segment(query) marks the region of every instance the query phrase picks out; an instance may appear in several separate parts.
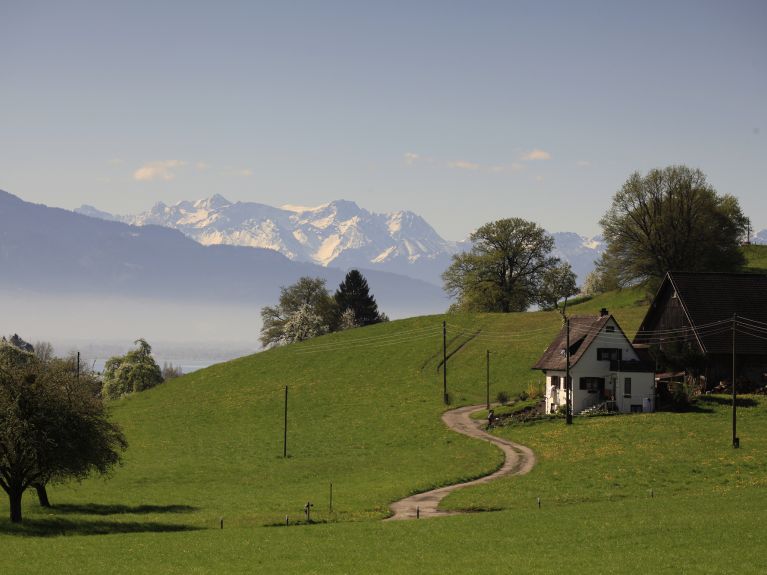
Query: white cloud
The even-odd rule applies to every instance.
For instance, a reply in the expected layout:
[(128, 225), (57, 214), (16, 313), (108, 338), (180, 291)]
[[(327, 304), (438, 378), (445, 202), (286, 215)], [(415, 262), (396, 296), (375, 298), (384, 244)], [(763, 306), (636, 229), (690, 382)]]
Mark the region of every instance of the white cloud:
[(419, 161), (420, 159), (420, 155), (415, 153), (409, 152), (404, 154), (404, 161), (406, 165), (413, 165)]
[(525, 161), (530, 161), (547, 160), (551, 159), (550, 153), (540, 149), (534, 149), (529, 152), (523, 155), (522, 159)]
[(586, 160), (580, 160), (576, 162), (576, 166), (584, 168), (589, 167), (591, 166), (591, 162)]
[(468, 161), (462, 160), (450, 162), (447, 165), (451, 168), (474, 171), (482, 168), (480, 164)]
[(506, 173), (516, 173), (526, 169), (526, 165), (521, 162), (512, 162), (508, 164), (488, 164), (465, 160), (446, 161), (422, 155), (412, 152), (408, 152), (403, 155), (404, 163), (409, 166), (417, 165), (432, 165), (473, 172), (497, 174)]
[(175, 178), (175, 170), (184, 166), (186, 162), (179, 160), (163, 160), (148, 163), (136, 170), (133, 175), (134, 179), (138, 181), (156, 181), (154, 180), (170, 181)]
[(523, 163), (515, 162), (508, 164), (484, 164), (462, 160), (447, 163), (449, 168), (471, 171), (479, 171), (487, 173), (516, 173), (524, 170), (526, 167)]
[(226, 176), (230, 176), (249, 177), (253, 175), (253, 170), (249, 168), (240, 168), (226, 167), (221, 173)]
[(200, 161), (195, 164), (195, 168), (199, 171), (204, 171), (210, 168), (210, 165), (205, 162)]
[(117, 157), (109, 159), (107, 163), (111, 166), (118, 166), (123, 164), (124, 162), (125, 161), (120, 158), (115, 158)]
[(542, 182), (544, 181), (544, 177), (541, 175), (539, 175), (535, 177), (535, 181), (538, 182)]

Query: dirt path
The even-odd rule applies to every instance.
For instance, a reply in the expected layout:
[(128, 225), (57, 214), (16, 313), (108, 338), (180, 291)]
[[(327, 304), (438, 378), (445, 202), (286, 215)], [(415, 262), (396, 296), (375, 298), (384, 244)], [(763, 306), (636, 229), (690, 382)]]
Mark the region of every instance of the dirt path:
[(454, 484), (411, 496), (395, 502), (390, 505), (393, 515), (386, 520), (398, 520), (415, 519), (417, 514), (422, 518), (429, 517), (454, 515), (462, 513), (442, 511), (437, 508), (443, 498), (452, 492), (465, 487), (487, 483), (505, 475), (522, 475), (528, 473), (535, 465), (535, 456), (529, 448), (492, 435), (484, 431), (485, 420), (471, 420), (470, 414), (485, 408), (484, 404), (459, 408), (445, 412), (442, 417), (443, 422), (451, 429), (459, 433), (493, 443), (504, 452), (505, 462), (501, 468), (489, 475), (467, 482)]

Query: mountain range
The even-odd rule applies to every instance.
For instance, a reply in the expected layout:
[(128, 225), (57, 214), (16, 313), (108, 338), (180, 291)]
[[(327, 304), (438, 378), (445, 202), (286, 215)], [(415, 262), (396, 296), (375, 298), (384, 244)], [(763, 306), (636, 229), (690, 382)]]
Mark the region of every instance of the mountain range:
[[(470, 248), (470, 240), (452, 241), (443, 239), (425, 219), (409, 210), (390, 213), (373, 213), (348, 200), (338, 200), (315, 207), (291, 206), (274, 207), (254, 202), (232, 202), (217, 194), (210, 198), (167, 205), (161, 202), (147, 211), (131, 215), (114, 215), (86, 204), (75, 210), (78, 214), (140, 226), (157, 225), (178, 230), (203, 245), (237, 245), (275, 250), (293, 261), (311, 263), (325, 267), (374, 269), (396, 273), (423, 280), (437, 286), (441, 285), (441, 275), (450, 263), (452, 255)], [(605, 247), (600, 237), (589, 238), (570, 232), (552, 233), (556, 245), (555, 254), (571, 264), (582, 282)]]
[[(253, 309), (276, 302), (280, 287), (292, 284), (301, 276), (321, 277), (327, 280), (328, 288), (333, 289), (343, 280), (344, 270), (291, 260), (275, 250), (269, 249), (216, 244), (204, 246), (176, 230), (149, 224), (141, 226), (90, 217), (70, 211), (27, 202), (0, 190), (0, 288), (6, 292), (88, 296), (115, 296), (147, 299), (152, 301), (221, 302), (243, 305)], [(450, 303), (440, 288), (423, 281), (382, 271), (362, 269), (383, 311), (393, 317), (443, 312)]]

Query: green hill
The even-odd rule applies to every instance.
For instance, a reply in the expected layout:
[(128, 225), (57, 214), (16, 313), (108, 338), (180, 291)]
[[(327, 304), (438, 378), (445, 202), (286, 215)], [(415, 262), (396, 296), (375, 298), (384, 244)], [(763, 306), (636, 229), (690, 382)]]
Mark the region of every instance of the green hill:
[[(509, 560), (521, 571), (552, 569), (566, 555), (583, 570), (593, 565), (594, 554), (620, 546), (620, 538), (642, 538), (612, 571), (631, 571), (649, 545), (656, 572), (712, 553), (704, 543), (718, 536), (717, 528), (705, 519), (714, 515), (730, 529), (747, 529), (767, 506), (764, 488), (767, 421), (765, 406), (759, 399), (743, 409), (743, 448), (735, 453), (728, 445), (728, 408), (711, 399), (699, 412), (581, 419), (568, 430), (560, 420), (499, 431), (534, 448), (540, 462), (529, 475), (459, 492), (444, 502), (450, 508), (497, 509), (503, 511), (410, 523), (380, 523), (391, 501), (422, 490), (487, 473), (501, 463), (500, 451), (451, 432), (442, 426), (442, 320), (448, 322), (448, 389), (455, 405), (484, 402), (486, 349), (491, 351), (492, 392), (517, 393), (542, 381), (530, 368), (562, 324), (556, 312), (426, 316), (333, 334), (304, 343), (260, 353), (196, 372), (113, 404), (113, 412), (131, 442), (125, 463), (108, 482), (98, 479), (51, 488), (54, 510), (41, 510), (28, 493), (25, 497), (26, 523), (18, 528), (7, 523), (7, 502), (0, 503), (0, 545), (9, 550), (0, 560), (2, 572), (44, 572), (52, 569), (100, 572), (387, 572), (417, 569), (422, 572), (494, 571), (486, 564), (491, 553), (498, 571), (507, 571)], [(604, 306), (611, 310), (630, 336), (646, 310), (639, 290), (601, 295), (572, 307), (572, 313), (594, 313)], [(330, 524), (285, 529), (265, 526), (299, 519), (306, 500), (314, 502), (313, 518)], [(284, 387), (289, 385), (288, 458), (282, 457)], [(743, 551), (738, 558), (741, 573), (758, 558), (757, 552)], [(708, 562), (723, 567), (736, 540)], [(761, 531), (750, 536), (755, 548), (767, 542)], [(333, 483), (333, 514), (328, 509), (329, 483)], [(539, 495), (545, 503), (540, 511), (533, 503)], [(674, 534), (684, 530), (684, 548)], [(654, 532), (659, 524), (673, 531)], [(658, 495), (649, 505), (648, 490)]]
[[(223, 514), (232, 525), (258, 525), (281, 521), (286, 514), (296, 515), (305, 501), (324, 502), (328, 497), (329, 483), (335, 483), (335, 519), (384, 518), (388, 513), (388, 503), (411, 493), (487, 473), (502, 463), (499, 451), (449, 431), (442, 425), (442, 316), (426, 316), (334, 334), (297, 345), (280, 348), (205, 369), (115, 403), (114, 414), (132, 443), (124, 466), (109, 483), (97, 480), (52, 493), (55, 498), (86, 502), (95, 500), (107, 504), (193, 505), (196, 510), (183, 516), (186, 525), (213, 525)], [(542, 376), (529, 369), (562, 324), (558, 314), (550, 312), (504, 315), (446, 316), (448, 340), (448, 390), (455, 404), (484, 402), (486, 349), (491, 351), (492, 397), (502, 390), (512, 395), (542, 382)], [(573, 308), (573, 313), (594, 313), (606, 305), (623, 305), (616, 313), (631, 330), (643, 315), (643, 308), (632, 305), (639, 295), (626, 291), (618, 295), (601, 296)], [(289, 386), (288, 459), (282, 459), (284, 388)], [(317, 517), (326, 515), (320, 507)]]
[(767, 273), (767, 245), (751, 245), (743, 247), (747, 262), (747, 269), (751, 271), (756, 271), (762, 273)]
[[(442, 321), (447, 320), (448, 348), (448, 389), (455, 404), (483, 402), (485, 395), (485, 353), (491, 350), (492, 396), (502, 390), (514, 395), (541, 380), (541, 375), (529, 369), (562, 323), (556, 312), (526, 314), (419, 317), (330, 335), (300, 344), (279, 348), (201, 370), (113, 404), (114, 416), (124, 428), (131, 445), (124, 465), (109, 482), (98, 480), (51, 490), (54, 501), (131, 505), (193, 505), (196, 509), (183, 515), (185, 524), (212, 525), (223, 514), (231, 524), (259, 525), (280, 520), (286, 513), (296, 514), (306, 500), (325, 501), (330, 481), (335, 483), (338, 518), (384, 518), (389, 502), (414, 491), (486, 473), (501, 463), (498, 450), (451, 433), (442, 426)], [(606, 304), (632, 302), (637, 296), (628, 293), (595, 299), (576, 307), (588, 314)], [(282, 458), (284, 386), (289, 386), (288, 460)], [(627, 307), (624, 313), (634, 325), (642, 308)], [(169, 517), (164, 514), (152, 518), (161, 522)], [(35, 505), (25, 506), (34, 513)]]

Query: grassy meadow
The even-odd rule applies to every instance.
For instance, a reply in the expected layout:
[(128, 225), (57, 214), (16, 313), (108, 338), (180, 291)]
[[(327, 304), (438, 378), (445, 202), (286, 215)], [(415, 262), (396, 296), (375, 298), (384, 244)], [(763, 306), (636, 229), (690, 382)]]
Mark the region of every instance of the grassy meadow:
[(748, 270), (763, 273), (767, 272), (767, 246), (763, 245), (750, 245), (748, 246), (744, 246), (743, 248), (747, 261)]
[[(445, 508), (494, 511), (413, 522), (383, 523), (389, 502), (419, 491), (485, 474), (502, 464), (500, 450), (449, 431), (442, 425), (442, 320), (448, 322), (448, 389), (454, 406), (485, 402), (485, 350), (491, 350), (491, 396), (502, 390), (514, 395), (540, 383), (542, 374), (529, 370), (562, 324), (557, 312), (418, 317), (335, 334), (213, 366), (112, 404), (113, 416), (123, 427), (130, 443), (124, 463), (108, 480), (97, 478), (50, 488), (54, 509), (41, 510), (30, 491), (24, 498), (25, 521), (20, 527), (9, 524), (7, 501), (0, 500), (0, 572), (171, 573), (377, 573), (412, 571), (427, 573), (508, 572), (764, 572), (760, 551), (767, 537), (758, 527), (767, 508), (767, 406), (762, 399), (747, 399), (740, 412), (742, 450), (729, 447), (729, 410), (716, 397), (705, 400), (694, 413), (578, 418), (569, 430), (560, 420), (499, 429), (498, 434), (532, 447), (539, 462), (530, 474), (456, 492), (444, 501)], [(571, 308), (573, 314), (594, 313), (607, 306), (630, 336), (641, 320), (647, 306), (640, 291), (627, 290), (593, 298)], [(315, 525), (281, 526), (288, 514), (293, 522), (302, 519), (305, 501), (313, 501)], [(284, 387), (289, 385), (288, 456), (282, 457)], [(333, 511), (329, 511), (329, 483), (333, 482)]]

